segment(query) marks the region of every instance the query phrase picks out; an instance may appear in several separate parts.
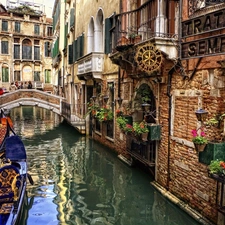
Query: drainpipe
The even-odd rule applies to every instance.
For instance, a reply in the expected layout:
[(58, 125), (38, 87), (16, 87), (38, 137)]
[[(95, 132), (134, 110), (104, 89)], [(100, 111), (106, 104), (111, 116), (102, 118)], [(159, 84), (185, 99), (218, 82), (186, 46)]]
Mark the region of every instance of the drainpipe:
[[(75, 101), (75, 93), (74, 86), (75, 88), (74, 81), (74, 76), (75, 78), (74, 71), (74, 62), (72, 65), (72, 76), (71, 80), (72, 78), (71, 83), (71, 109), (72, 107), (71, 114), (75, 113), (74, 112), (76, 99)], [(73, 36), (72, 45), (75, 39), (76, 22), (76, 0), (75, 0), (73, 4), (74, 10), (74, 27)]]
[(172, 108), (172, 100), (171, 89), (172, 75), (174, 71), (174, 67), (169, 71), (168, 76), (167, 93), (168, 98), (169, 96), (168, 113), (168, 148), (167, 165), (167, 180), (166, 189), (169, 190), (170, 174), (170, 154), (171, 148), (170, 144), (171, 136), (171, 124)]
[(121, 97), (120, 92), (120, 85), (121, 87), (120, 81), (121, 77), (120, 72), (121, 74), (121, 69), (119, 65), (118, 76), (118, 99)]

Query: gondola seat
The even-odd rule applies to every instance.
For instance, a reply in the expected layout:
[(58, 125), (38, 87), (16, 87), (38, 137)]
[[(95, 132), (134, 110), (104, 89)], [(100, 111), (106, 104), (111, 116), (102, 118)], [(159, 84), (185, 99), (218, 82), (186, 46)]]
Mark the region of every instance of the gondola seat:
[(18, 196), (18, 191), (21, 185), (21, 177), (19, 173), (19, 171), (15, 166), (11, 165), (8, 165), (1, 168), (0, 169), (0, 204), (13, 202), (17, 200)]

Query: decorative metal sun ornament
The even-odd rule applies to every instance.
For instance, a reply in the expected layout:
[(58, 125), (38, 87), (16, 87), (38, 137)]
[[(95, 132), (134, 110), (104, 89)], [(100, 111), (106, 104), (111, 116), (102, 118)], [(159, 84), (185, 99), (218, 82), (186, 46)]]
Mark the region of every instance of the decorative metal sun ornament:
[(156, 49), (154, 45), (148, 43), (140, 46), (138, 46), (137, 51), (135, 56), (135, 60), (140, 70), (150, 74), (151, 73), (154, 71), (158, 70), (161, 65), (162, 61), (162, 55), (160, 50)]

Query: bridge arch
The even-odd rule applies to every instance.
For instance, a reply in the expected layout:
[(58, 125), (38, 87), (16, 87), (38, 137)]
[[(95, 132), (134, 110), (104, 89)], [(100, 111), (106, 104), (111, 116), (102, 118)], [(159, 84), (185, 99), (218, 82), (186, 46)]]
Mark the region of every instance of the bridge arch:
[(62, 115), (62, 109), (61, 105), (62, 100), (66, 100), (65, 99), (59, 96), (53, 95), (49, 93), (42, 91), (34, 89), (18, 89), (20, 90), (13, 91), (0, 96), (0, 107), (4, 110), (10, 110), (17, 107), (22, 106), (37, 106), (46, 109), (50, 110), (59, 115)]

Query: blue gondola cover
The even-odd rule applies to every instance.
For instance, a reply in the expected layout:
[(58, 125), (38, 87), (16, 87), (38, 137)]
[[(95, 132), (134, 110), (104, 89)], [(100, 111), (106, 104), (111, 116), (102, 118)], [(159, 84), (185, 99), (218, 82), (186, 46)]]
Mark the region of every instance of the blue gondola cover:
[(5, 144), (6, 159), (7, 158), (11, 160), (22, 160), (26, 159), (26, 153), (24, 145), (19, 136), (16, 135), (14, 136), (7, 137)]

